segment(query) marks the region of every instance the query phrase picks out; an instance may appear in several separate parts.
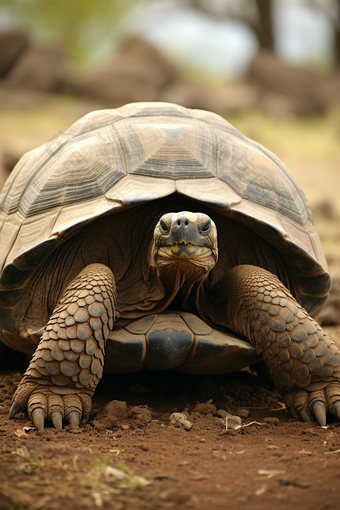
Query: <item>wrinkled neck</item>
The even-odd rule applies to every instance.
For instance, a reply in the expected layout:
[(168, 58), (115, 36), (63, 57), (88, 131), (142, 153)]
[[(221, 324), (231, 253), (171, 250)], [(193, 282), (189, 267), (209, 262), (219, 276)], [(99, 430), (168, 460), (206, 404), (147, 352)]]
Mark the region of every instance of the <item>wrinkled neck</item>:
[(164, 289), (166, 297), (166, 309), (174, 302), (182, 309), (193, 312), (197, 311), (199, 292), (213, 265), (205, 264), (197, 264), (183, 260), (174, 260), (170, 262), (167, 260), (162, 264), (163, 260), (158, 260), (156, 265), (159, 282)]

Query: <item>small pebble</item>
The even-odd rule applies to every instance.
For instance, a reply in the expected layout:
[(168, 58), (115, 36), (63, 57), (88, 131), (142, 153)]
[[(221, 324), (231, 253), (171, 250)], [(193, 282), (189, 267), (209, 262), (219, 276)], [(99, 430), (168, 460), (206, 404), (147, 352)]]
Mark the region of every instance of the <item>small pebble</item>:
[(242, 425), (242, 421), (240, 417), (229, 414), (226, 417), (226, 428), (229, 429), (235, 429), (237, 426)]
[(121, 426), (123, 430), (127, 430), (131, 427), (127, 424), (122, 424), (122, 426)]
[(187, 430), (191, 429), (192, 425), (192, 424), (183, 413), (179, 413), (175, 412), (170, 415), (170, 424), (173, 426), (177, 427), (181, 427)]
[(142, 451), (147, 451), (149, 450), (149, 446), (147, 444), (143, 443), (138, 445), (140, 449), (144, 450)]
[(279, 483), (282, 485), (291, 485), (302, 488), (309, 488), (310, 486), (310, 484), (301, 480), (297, 478), (291, 478), (287, 477), (289, 478), (283, 478), (279, 479)]
[(247, 409), (241, 408), (236, 411), (236, 415), (244, 419), (246, 419), (248, 418), (250, 413), (249, 412)]

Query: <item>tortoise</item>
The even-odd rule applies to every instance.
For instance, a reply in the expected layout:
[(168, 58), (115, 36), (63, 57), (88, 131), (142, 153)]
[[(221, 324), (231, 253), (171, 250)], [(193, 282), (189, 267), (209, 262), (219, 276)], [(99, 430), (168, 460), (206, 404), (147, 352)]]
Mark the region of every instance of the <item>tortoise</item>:
[(76, 427), (90, 413), (92, 396), (105, 368), (109, 372), (132, 372), (144, 369), (175, 369), (194, 374), (211, 374), (233, 371), (263, 360), (291, 415), (298, 420), (310, 421), (315, 418), (324, 427), (328, 410), (340, 419), (340, 351), (315, 320), (326, 301), (330, 286), (330, 277), (306, 197), (285, 166), (273, 153), (243, 135), (219, 115), (166, 103), (134, 103), (115, 109), (92, 112), (80, 119), (55, 140), (23, 156), (5, 184), (0, 199), (0, 271), (0, 339), (7, 347), (33, 355), (29, 366), (15, 392), (9, 418), (26, 409), (38, 429), (43, 429), (45, 420), (50, 420), (58, 430), (63, 428), (63, 420)]

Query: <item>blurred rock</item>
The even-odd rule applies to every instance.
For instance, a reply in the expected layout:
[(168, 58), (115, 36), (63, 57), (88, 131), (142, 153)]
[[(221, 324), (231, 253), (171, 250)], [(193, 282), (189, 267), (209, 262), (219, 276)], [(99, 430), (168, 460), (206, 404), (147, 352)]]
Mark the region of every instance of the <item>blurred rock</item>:
[(51, 99), (51, 94), (35, 90), (22, 88), (15, 88), (11, 87), (7, 80), (0, 80), (0, 102), (1, 108), (12, 110), (32, 110), (44, 107)]
[[(132, 59), (117, 59), (108, 64), (91, 77), (84, 85), (82, 91), (88, 96), (104, 101), (108, 106), (117, 107), (130, 102), (147, 101), (156, 101), (158, 90), (153, 84), (143, 81), (142, 76), (146, 67)], [(138, 79), (136, 75), (141, 71)], [(134, 75), (131, 73), (133, 68)]]
[(340, 103), (340, 72), (339, 70), (333, 74), (324, 76), (323, 77), (320, 90), (320, 93), (326, 102), (329, 108), (330, 107), (334, 106)]
[(301, 102), (301, 100), (290, 97), (284, 95), (267, 92), (260, 96), (259, 103), (260, 108), (266, 113), (284, 117), (285, 116), (290, 116), (311, 115), (317, 113), (311, 106), (310, 102)]
[(129, 37), (125, 42), (121, 50), (121, 55), (124, 57), (133, 55), (136, 58), (145, 62), (153, 63), (154, 70), (157, 70), (152, 78), (155, 83), (155, 85), (161, 87), (174, 80), (177, 76), (177, 72), (173, 65), (152, 45), (141, 38), (137, 37)]
[(119, 55), (106, 64), (100, 69), (92, 74), (83, 84), (82, 91), (87, 95), (101, 99), (107, 104), (111, 106), (117, 106), (136, 101), (155, 101), (163, 87), (173, 81), (176, 75), (176, 71), (173, 67), (153, 46), (142, 39), (134, 37), (127, 40)]
[(16, 65), (12, 69), (8, 75), (7, 80), (8, 86), (16, 88), (25, 88), (37, 90), (45, 92), (54, 92), (59, 91), (64, 87), (67, 82), (69, 71), (66, 57), (63, 51), (60, 47), (52, 46), (42, 46), (32, 48), (25, 52)]
[(322, 112), (328, 107), (328, 101), (323, 91), (323, 80), (322, 76), (312, 70), (287, 64), (282, 61), (270, 51), (262, 50), (251, 61), (248, 74), (250, 82), (255, 84), (261, 88), (262, 92), (260, 99), (260, 104), (265, 111), (276, 114), (281, 113), (290, 113), (296, 115), (310, 115)]
[(15, 153), (14, 152), (9, 150), (5, 150), (2, 155), (2, 165), (5, 171), (6, 175), (9, 175), (19, 160), (22, 155), (23, 154)]
[(26, 33), (22, 31), (18, 30), (10, 30), (12, 31), (0, 32), (0, 77), (6, 76), (6, 74), (16, 62), (28, 46), (28, 37)]
[(323, 326), (328, 325), (340, 325), (340, 277), (333, 277), (329, 297), (325, 307), (322, 311), (320, 315), (318, 316), (318, 320)]
[(0, 164), (0, 190), (1, 190), (9, 175), (6, 169), (4, 168), (2, 164)]
[(336, 215), (333, 204), (329, 201), (322, 201), (313, 207), (312, 211), (314, 219), (315, 218), (317, 217), (322, 218), (328, 220), (334, 220), (336, 217)]
[(185, 107), (205, 110), (232, 115), (241, 113), (245, 110), (255, 106), (257, 102), (258, 96), (256, 88), (247, 84), (239, 83), (225, 85), (216, 87), (182, 82), (175, 82), (165, 89), (160, 95), (159, 100), (179, 104)]

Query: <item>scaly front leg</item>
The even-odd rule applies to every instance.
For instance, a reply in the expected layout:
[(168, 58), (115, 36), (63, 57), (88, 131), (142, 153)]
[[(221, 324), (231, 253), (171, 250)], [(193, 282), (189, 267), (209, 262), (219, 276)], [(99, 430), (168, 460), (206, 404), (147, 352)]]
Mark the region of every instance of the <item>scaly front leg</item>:
[(91, 264), (81, 271), (66, 289), (63, 296), (55, 308), (46, 327), (39, 344), (23, 377), (14, 395), (9, 418), (13, 418), (17, 413), (27, 408), (29, 416), (39, 430), (43, 429), (45, 419), (51, 420), (57, 429), (62, 429), (62, 422), (65, 417), (73, 426), (78, 426), (81, 417), (87, 417), (91, 409), (91, 400), (95, 389), (103, 373), (105, 346), (109, 331), (113, 328), (115, 301), (115, 287), (114, 276), (109, 268), (101, 264)]
[(272, 378), (282, 395), (290, 414), (298, 420), (311, 421), (313, 413), (321, 426), (326, 425), (326, 412), (330, 411), (340, 419), (340, 353), (338, 348), (322, 329), (297, 302), (288, 290), (276, 276), (261, 268), (247, 265), (240, 265), (227, 272), (226, 277), (217, 284), (211, 295), (219, 296), (218, 300), (220, 304), (223, 293), (227, 308), (227, 326), (237, 333), (246, 337), (263, 356)]

